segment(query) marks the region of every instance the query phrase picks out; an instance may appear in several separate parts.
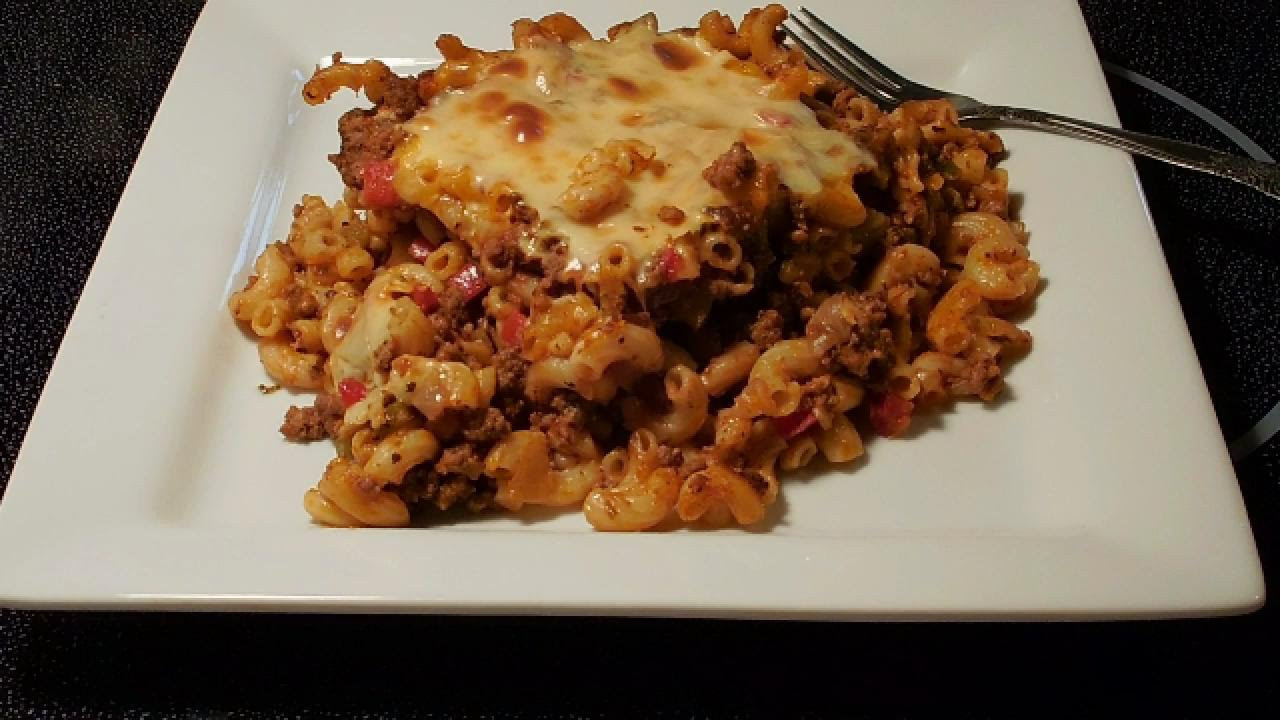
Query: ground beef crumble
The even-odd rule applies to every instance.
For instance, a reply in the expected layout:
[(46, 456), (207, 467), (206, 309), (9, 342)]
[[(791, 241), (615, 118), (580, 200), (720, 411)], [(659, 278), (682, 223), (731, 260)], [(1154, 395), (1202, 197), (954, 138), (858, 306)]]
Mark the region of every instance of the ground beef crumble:
[(337, 437), (342, 424), (343, 417), (345, 410), (341, 400), (338, 396), (327, 393), (321, 393), (316, 396), (313, 406), (321, 414), (326, 430), (331, 437)]
[(283, 423), (280, 428), (281, 434), (287, 439), (294, 442), (309, 442), (319, 440), (328, 437), (324, 424), (317, 410), (313, 407), (307, 407), (291, 406), (286, 412)]
[(338, 124), (341, 143), (339, 152), (329, 156), (329, 160), (335, 165), (347, 186), (359, 189), (363, 188), (363, 171), (367, 164), (389, 159), (397, 142), (403, 137), (403, 132), (394, 118), (380, 116), (371, 110), (354, 109), (342, 114)]
[(320, 393), (316, 398), (312, 407), (291, 406), (287, 411), (279, 432), (287, 439), (294, 442), (309, 442), (330, 437), (336, 437), (340, 428), (344, 410), (339, 399), (326, 393)]
[(512, 430), (510, 423), (497, 408), (490, 407), (470, 413), (463, 426), (462, 435), (469, 443), (482, 444), (491, 444), (507, 436)]
[(405, 77), (392, 73), (385, 83), (383, 90), (383, 95), (377, 107), (382, 114), (389, 115), (400, 121), (409, 120), (421, 106), (422, 102), (417, 93), (417, 77)]
[(812, 340), (815, 349), (827, 363), (837, 365), (856, 377), (867, 379), (872, 373), (873, 364), (888, 357), (892, 344), (892, 338), (888, 329), (883, 326), (886, 315), (885, 302), (879, 297), (870, 293), (839, 293), (825, 300), (814, 313), (806, 326), (806, 336)]
[(438, 336), (451, 339), (455, 337), (471, 319), (467, 301), (461, 290), (451, 284), (446, 284), (443, 290), (438, 296), (440, 306), (429, 315), (429, 319), (435, 329)]
[(730, 194), (743, 187), (746, 182), (754, 173), (756, 169), (755, 158), (745, 144), (740, 141), (734, 143), (730, 149), (716, 159), (702, 173), (705, 180), (714, 188), (726, 194)]
[(461, 443), (445, 449), (435, 464), (434, 471), (442, 475), (461, 475), (469, 479), (474, 479), (479, 477), (483, 471), (483, 459), (471, 443)]
[(298, 285), (294, 285), (287, 291), (286, 299), (290, 312), (296, 318), (308, 319), (316, 317), (319, 311), (319, 305), (311, 289)]
[(460, 475), (443, 475), (435, 471), (428, 462), (409, 470), (404, 481), (397, 489), (402, 499), (413, 505), (430, 503), (443, 512), (458, 504), (465, 504), (466, 509), (476, 512), (492, 507), (495, 489), (491, 481), (484, 478), (474, 481)]
[(546, 433), (551, 448), (563, 448), (573, 446), (583, 429), (586, 415), (584, 409), (586, 401), (574, 395), (561, 392), (552, 397), (549, 407), (530, 414), (530, 428)]
[(392, 362), (396, 356), (395, 345), (393, 340), (387, 340), (380, 345), (375, 352), (373, 357), (376, 368), (382, 372), (389, 372)]
[(502, 394), (523, 394), (526, 373), (529, 363), (521, 357), (518, 351), (512, 348), (506, 348), (495, 355), (495, 362), (497, 381), (497, 391)]
[(761, 311), (750, 328), (749, 335), (751, 342), (763, 348), (767, 348), (779, 342), (782, 338), (783, 317), (777, 310), (767, 309)]

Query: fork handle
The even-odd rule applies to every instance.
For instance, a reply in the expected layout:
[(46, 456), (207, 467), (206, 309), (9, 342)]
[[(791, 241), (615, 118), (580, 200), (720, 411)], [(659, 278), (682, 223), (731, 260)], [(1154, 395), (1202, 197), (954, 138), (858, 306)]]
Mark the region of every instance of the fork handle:
[(1280, 165), (1260, 162), (1189, 143), (1097, 124), (1073, 118), (1040, 111), (1016, 107), (985, 105), (966, 109), (963, 118), (994, 120), (1014, 125), (1044, 130), (1117, 148), (1178, 166), (1211, 174), (1238, 182), (1276, 199), (1280, 199)]

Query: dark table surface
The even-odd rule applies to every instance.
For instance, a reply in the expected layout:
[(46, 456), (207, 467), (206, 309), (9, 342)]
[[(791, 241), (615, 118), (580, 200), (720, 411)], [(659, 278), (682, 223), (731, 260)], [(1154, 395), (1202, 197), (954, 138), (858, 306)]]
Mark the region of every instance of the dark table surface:
[[(608, 711), (642, 717), (839, 715), (928, 711), (949, 716), (1098, 714), (1272, 716), (1279, 708), (1275, 667), (1276, 611), (1270, 606), (1250, 616), (1209, 620), (1072, 624), (860, 624), (572, 619), (106, 614), (0, 611), (0, 717), (363, 717), (599, 714)], [(200, 6), (200, 2), (19, 2), (0, 11), (3, 191), (0, 206), (0, 478), (7, 483), (20, 442), (72, 310), (159, 101)], [(1239, 436), (1280, 398), (1280, 204), (1214, 179), (1139, 160), (1140, 173), (1226, 438)], [(1170, 85), (1218, 113), (1274, 155), (1280, 155), (1280, 5), (1272, 0), (1202, 3), (1084, 0), (1084, 11), (1101, 58)], [(1280, 567), (1280, 441), (1274, 440), (1236, 466), (1267, 575)], [(1112, 77), (1112, 89), (1124, 126), (1234, 150), (1212, 127), (1153, 93)]]

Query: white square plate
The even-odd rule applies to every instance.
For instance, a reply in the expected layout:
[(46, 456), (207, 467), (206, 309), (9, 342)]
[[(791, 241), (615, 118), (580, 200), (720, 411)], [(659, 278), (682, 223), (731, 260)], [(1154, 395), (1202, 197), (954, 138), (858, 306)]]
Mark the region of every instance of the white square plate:
[[(330, 530), (311, 525), (300, 505), (301, 493), (317, 479), (332, 448), (289, 446), (276, 431), (288, 394), (261, 395), (255, 387), (264, 380), (254, 349), (228, 318), (224, 301), (264, 244), (285, 234), (291, 205), (305, 192), (337, 197), (341, 184), (324, 156), (337, 148), (336, 116), (358, 101), (346, 93), (319, 109), (303, 107), (298, 91), (313, 65), (332, 51), (387, 58), (401, 72), (433, 64), (435, 34), (449, 31), (480, 47), (508, 47), (511, 17), (568, 9), (596, 32), (653, 8), (665, 27), (694, 24), (706, 8), (675, 0), (654, 0), (629, 7), (579, 0), (444, 3), (368, 2), (356, 13), (340, 2), (210, 2), (192, 35), (141, 153), (44, 391), (0, 511), (0, 601), (10, 605), (50, 607), (560, 613), (816, 618), (903, 617), (1099, 617), (1225, 614), (1257, 608), (1265, 591), (1249, 525), (1183, 318), (1128, 155), (1025, 130), (1005, 130), (1009, 168), (1047, 285), (1029, 322), (1036, 349), (1012, 369), (1008, 396), (992, 408), (970, 403), (918, 424), (928, 429), (906, 440), (870, 442), (868, 463), (787, 480), (768, 532), (727, 531), (618, 535), (594, 534), (577, 512), (547, 518), (491, 517), (440, 527), (393, 530)], [(1071, 1), (973, 4), (813, 0), (812, 7), (902, 73), (935, 86), (1108, 123), (1118, 122), (1082, 18)], [(720, 4), (736, 16), (746, 3)]]

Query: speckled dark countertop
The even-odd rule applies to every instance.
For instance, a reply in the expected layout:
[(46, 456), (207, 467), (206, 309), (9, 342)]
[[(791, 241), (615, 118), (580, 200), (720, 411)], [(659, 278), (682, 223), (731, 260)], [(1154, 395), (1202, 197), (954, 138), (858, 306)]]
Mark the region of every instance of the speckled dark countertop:
[[(1065, 625), (857, 625), (545, 619), (107, 614), (0, 612), (0, 718), (195, 718), (485, 716), (518, 712), (530, 717), (620, 712), (640, 717), (855, 715), (946, 709), (945, 716), (1091, 714), (1272, 716), (1280, 707), (1274, 670), (1277, 613), (1271, 606), (1249, 617), (1199, 621)], [(0, 479), (5, 482), (58, 344), (142, 141), (201, 3), (100, 0), (48, 3), (10, 0), (0, 12), (3, 192), (0, 219)], [(1280, 205), (1224, 182), (1139, 161), (1141, 175), (1225, 435), (1234, 438), (1280, 399)], [(1274, 156), (1280, 153), (1280, 4), (1267, 0), (1204, 3), (1086, 0), (1083, 5), (1101, 57), (1174, 87), (1224, 116)], [(1274, 440), (1236, 467), (1268, 575), (1280, 569), (1280, 441)], [(1204, 123), (1149, 92), (1113, 78), (1112, 89), (1125, 126), (1232, 150), (1228, 142)]]

